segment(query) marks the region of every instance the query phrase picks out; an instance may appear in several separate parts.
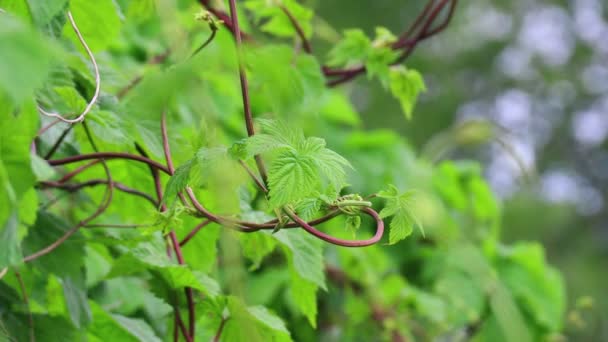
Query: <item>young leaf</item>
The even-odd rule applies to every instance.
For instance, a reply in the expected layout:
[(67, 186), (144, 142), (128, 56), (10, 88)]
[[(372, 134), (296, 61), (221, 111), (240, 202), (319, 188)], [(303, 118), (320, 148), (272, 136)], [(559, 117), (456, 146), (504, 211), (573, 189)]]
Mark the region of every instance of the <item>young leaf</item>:
[(162, 202), (171, 205), (175, 200), (179, 192), (185, 189), (188, 184), (190, 177), (190, 173), (192, 169), (194, 161), (192, 159), (177, 168), (167, 183), (164, 194), (163, 195)]
[(380, 213), (380, 217), (383, 218), (392, 217), (390, 225), (389, 244), (394, 244), (406, 238), (412, 233), (414, 224), (418, 224), (424, 236), (422, 228), (411, 208), (414, 192), (411, 191), (400, 194), (398, 190), (394, 185), (390, 185), (388, 191), (383, 191), (378, 194), (379, 197), (387, 199), (386, 204)]
[(426, 91), (426, 87), (423, 79), (421, 75), (418, 71), (399, 66), (390, 69), (389, 75), (390, 89), (391, 93), (399, 100), (403, 111), (407, 119), (411, 119), (413, 110), (415, 106), (418, 97), (420, 93)]
[(329, 53), (329, 59), (328, 64), (332, 66), (350, 66), (350, 65), (363, 63), (367, 57), (372, 46), (370, 40), (361, 29), (349, 29), (344, 32), (344, 37)]

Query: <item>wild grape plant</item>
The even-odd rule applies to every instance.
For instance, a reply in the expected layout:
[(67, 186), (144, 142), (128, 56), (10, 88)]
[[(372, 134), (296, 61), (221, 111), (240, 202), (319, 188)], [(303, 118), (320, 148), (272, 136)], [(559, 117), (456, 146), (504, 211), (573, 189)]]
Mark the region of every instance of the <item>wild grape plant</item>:
[[(529, 340), (559, 332), (564, 298), (559, 274), (545, 264), (541, 247), (532, 243), (503, 247), (498, 240), (500, 210), (476, 164), (445, 162), (437, 166), (416, 158), (401, 138), (389, 131), (364, 132), (346, 94), (335, 88), (364, 74), (380, 83), (399, 103), (407, 119), (412, 116), (418, 96), (426, 89), (421, 73), (402, 63), (426, 40), (446, 29), (456, 10), (458, 0), (429, 0), (405, 31), (398, 35), (378, 26), (372, 39), (360, 29), (347, 29), (323, 60), (313, 51), (314, 12), (295, 0), (199, 1), (113, 1), (58, 0), (46, 1), (0, 1), (0, 77), (0, 101), (2, 105), (0, 175), (2, 190), (0, 269), (0, 330), (11, 340), (168, 340), (316, 340), (313, 329), (336, 340), (377, 338), (396, 341), (474, 336)], [(416, 225), (420, 228), (420, 240), (408, 239)], [(383, 240), (398, 247), (372, 246)], [(370, 247), (365, 249), (325, 248), (330, 245), (341, 247)], [(332, 296), (319, 300), (319, 288)], [(388, 238), (384, 239), (385, 220), (389, 220)], [(242, 269), (244, 257), (250, 269)]]

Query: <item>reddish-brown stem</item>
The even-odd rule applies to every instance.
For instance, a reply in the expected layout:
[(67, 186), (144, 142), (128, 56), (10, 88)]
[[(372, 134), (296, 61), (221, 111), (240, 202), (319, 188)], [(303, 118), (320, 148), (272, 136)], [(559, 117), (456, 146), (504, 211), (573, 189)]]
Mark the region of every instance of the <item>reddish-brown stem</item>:
[(30, 306), (29, 298), (27, 294), (26, 288), (22, 278), (19, 272), (15, 271), (15, 275), (17, 279), (22, 293), (23, 299), (27, 309), (28, 317), (29, 330), (30, 342), (34, 342), (36, 341), (34, 328), (34, 323), (32, 314)]
[[(458, 0), (443, 0), (437, 4), (435, 8), (431, 7), (435, 4), (435, 0), (431, 0), (427, 5), (423, 11), (417, 18), (414, 23), (400, 38), (396, 43), (392, 46), (394, 50), (404, 49), (402, 53), (396, 61), (392, 65), (402, 63), (413, 51), (419, 42), (432, 36), (444, 30), (450, 22), (454, 12)], [(327, 85), (333, 87), (349, 81), (366, 71), (364, 65), (349, 69), (332, 69), (327, 67), (323, 67), (323, 71), (326, 76), (338, 77), (332, 80), (328, 80)], [(443, 22), (432, 30), (431, 27), (448, 2), (450, 2), (450, 8)], [(409, 39), (410, 35), (417, 30), (421, 23), (425, 23), (415, 38)]]
[(264, 193), (268, 193), (268, 190), (264, 184), (264, 182), (257, 177), (254, 173), (247, 165), (244, 161), (240, 160), (239, 161), (242, 167), (243, 167), (250, 177), (255, 183)]
[[(101, 162), (106, 173), (107, 179), (107, 189), (100, 205), (94, 213), (77, 224), (57, 240), (48, 246), (37, 252), (25, 257), (23, 262), (29, 262), (49, 253), (56, 249), (58, 247), (81, 228), (102, 214), (108, 207), (112, 201), (114, 188), (111, 173), (104, 159)], [(96, 152), (97, 148), (88, 129), (86, 122), (83, 122), (83, 127), (90, 143)]]
[(214, 335), (213, 342), (219, 342), (224, 328), (226, 323), (229, 318), (225, 318), (223, 316), (219, 326), (215, 336)]
[[(39, 183), (41, 188), (55, 188), (65, 190), (69, 192), (75, 192), (83, 188), (95, 186), (104, 184), (107, 185), (109, 181), (102, 179), (93, 179), (81, 183), (73, 184), (64, 183), (47, 181), (43, 181)], [(135, 189), (133, 189), (121, 183), (113, 181), (112, 184), (114, 188), (123, 192), (135, 195), (143, 198), (150, 202), (154, 207), (158, 207), (158, 203), (149, 195), (145, 193)]]
[(286, 15), (287, 16), (299, 37), (302, 42), (302, 46), (307, 53), (310, 54), (312, 53), (312, 47), (303, 30), (301, 26), (292, 14), (286, 7), (281, 5), (280, 8)]
[(207, 220), (203, 222), (198, 224), (190, 233), (179, 242), (179, 245), (182, 247), (194, 237), (200, 230), (212, 222), (209, 220)]
[(152, 225), (140, 224), (106, 224), (100, 223), (102, 224), (89, 224), (83, 227), (86, 228), (122, 228), (120, 229), (137, 228), (148, 227)]
[(55, 166), (63, 165), (86, 160), (101, 159), (109, 160), (116, 159), (125, 159), (137, 161), (144, 163), (167, 174), (171, 174), (170, 173), (169, 169), (163, 165), (155, 161), (148, 158), (128, 153), (116, 152), (96, 152), (88, 154), (84, 154), (58, 159), (50, 160), (48, 161), (50, 165)]
[(284, 210), (289, 217), (306, 231), (316, 237), (332, 244), (345, 247), (362, 247), (372, 245), (378, 242), (382, 238), (384, 231), (384, 224), (377, 212), (370, 208), (362, 208), (363, 212), (375, 219), (376, 223), (376, 233), (372, 238), (365, 240), (346, 240), (333, 237), (316, 229), (300, 218), (291, 210), (285, 209)]
[[(161, 131), (164, 153), (170, 176), (174, 174), (174, 166), (172, 160), (168, 137), (166, 122), (166, 114), (164, 111), (161, 115)], [(195, 327), (196, 323), (194, 297), (192, 288), (186, 286), (185, 291), (188, 306), (189, 320), (189, 328), (188, 332), (190, 337), (194, 340), (195, 332)], [(169, 237), (178, 262), (180, 265), (184, 265), (185, 261), (181, 249), (180, 244), (174, 230), (169, 231)], [(158, 170), (151, 168), (157, 193), (158, 201), (161, 202), (163, 197), (162, 188), (160, 182), (160, 176)], [(167, 211), (166, 205), (163, 203), (160, 208), (161, 212)]]
[[(231, 21), (234, 32), (236, 43), (237, 56), (239, 68), (239, 75), (241, 90), (245, 122), (247, 133), (249, 137), (253, 136), (255, 132), (253, 124), (253, 118), (251, 110), (247, 77), (245, 67), (242, 58), (242, 38), (239, 26), (238, 17), (235, 0), (229, 0), (230, 7)], [(263, 161), (259, 155), (255, 155), (255, 159), (258, 169), (263, 181), (267, 183), (267, 173)]]
[(400, 48), (411, 36), (415, 32), (426, 17), (433, 6), (436, 0), (429, 0), (425, 6), (423, 10), (417, 17), (414, 22), (406, 32), (400, 36), (398, 40), (393, 45), (394, 48)]
[(65, 175), (56, 182), (60, 183), (63, 183), (69, 180), (87, 169), (101, 162), (101, 159), (96, 159), (84, 165), (79, 167)]
[[(140, 75), (135, 77), (124, 87), (118, 91), (117, 95), (116, 95), (118, 99), (122, 99), (125, 96), (142, 81), (143, 77), (144, 76)], [(148, 62), (149, 65), (161, 64), (170, 56), (171, 49), (167, 48), (164, 52), (158, 55), (152, 57)]]
[(181, 331), (182, 335), (183, 335), (187, 342), (192, 342), (194, 337), (189, 335), (188, 331), (184, 323), (178, 308), (176, 304), (173, 307), (175, 312), (174, 319), (175, 323), (174, 330), (174, 341), (177, 342), (179, 341), (179, 331)]

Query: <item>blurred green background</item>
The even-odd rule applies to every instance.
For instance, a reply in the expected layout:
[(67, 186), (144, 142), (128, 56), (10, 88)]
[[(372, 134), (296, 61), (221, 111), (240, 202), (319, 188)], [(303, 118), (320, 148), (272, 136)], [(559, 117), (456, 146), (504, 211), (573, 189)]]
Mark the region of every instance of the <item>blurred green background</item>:
[[(504, 1), (460, 1), (453, 21), (447, 31), (421, 44), (405, 65), (419, 70), (425, 77), (429, 91), (420, 99), (413, 120), (405, 121), (396, 101), (375, 82), (368, 82), (363, 76), (349, 86), (352, 98), (363, 116), (365, 128), (396, 127), (421, 152), (438, 133), (443, 135), (463, 121), (474, 119), (487, 119), (499, 126), (508, 149), (495, 141), (457, 145), (441, 157), (477, 159), (484, 164), (486, 177), (504, 202), (503, 235), (504, 241), (539, 240), (546, 246), (548, 261), (564, 272), (571, 309), (590, 295), (595, 306), (582, 317), (572, 314), (568, 318), (568, 330), (579, 340), (608, 340), (608, 274), (608, 213), (605, 202), (608, 189), (608, 154), (606, 150), (608, 127), (608, 2), (600, 0), (543, 1), (529, 0)], [(320, 17), (338, 30), (360, 27), (372, 36), (375, 26), (386, 26), (394, 32), (402, 32), (426, 3), (422, 1), (310, 0)], [(312, 41), (321, 57), (332, 45), (325, 40)], [(523, 172), (515, 159), (520, 159), (528, 172)]]

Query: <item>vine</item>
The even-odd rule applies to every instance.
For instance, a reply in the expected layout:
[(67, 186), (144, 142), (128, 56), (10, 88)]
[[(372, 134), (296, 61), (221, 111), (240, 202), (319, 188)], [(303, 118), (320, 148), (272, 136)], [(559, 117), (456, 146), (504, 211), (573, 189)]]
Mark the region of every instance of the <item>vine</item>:
[[(347, 159), (328, 147), (324, 139), (305, 135), (301, 128), (287, 120), (269, 120), (261, 117), (278, 115), (258, 103), (260, 87), (251, 73), (257, 36), (237, 16), (242, 13), (250, 14), (262, 30), (282, 38), (294, 37), (305, 53), (299, 56), (296, 50), (277, 49), (293, 67), (302, 61), (320, 76), (323, 90), (344, 84), (363, 74), (376, 79), (397, 98), (406, 116), (411, 116), (417, 97), (426, 87), (418, 71), (402, 65), (421, 43), (445, 30), (454, 16), (459, 0), (429, 0), (407, 28), (399, 36), (380, 26), (373, 40), (360, 30), (347, 30), (331, 51), (326, 65), (317, 61), (309, 23), (302, 19), (313, 15), (296, 1), (265, 2), (255, 0), (244, 2), (248, 12), (230, 0), (226, 11), (210, 0), (199, 0), (204, 10), (195, 16), (196, 22), (203, 23), (205, 36), (187, 49), (182, 49), (179, 39), (141, 59), (145, 67), (166, 68), (168, 74), (182, 72), (181, 67), (197, 63), (208, 51), (227, 38), (234, 42), (234, 58), (239, 80), (238, 102), (239, 122), (247, 136), (223, 147), (210, 129), (203, 129), (205, 136), (194, 156), (186, 161), (172, 154), (170, 143), (181, 134), (172, 124), (172, 99), (181, 95), (168, 88), (166, 94), (145, 94), (157, 101), (160, 120), (153, 123), (158, 132), (159, 149), (151, 154), (151, 147), (129, 136), (135, 152), (100, 149), (96, 143), (94, 129), (99, 128), (120, 132), (124, 127), (118, 117), (100, 118), (96, 107), (109, 108), (126, 99), (152, 76), (141, 70), (131, 73), (119, 87), (102, 77), (105, 60), (93, 53), (95, 41), (86, 36), (85, 24), (80, 29), (67, 2), (53, 19), (53, 26), (65, 19), (61, 13), (65, 12), (78, 41), (89, 57), (85, 64), (93, 69), (93, 81), (86, 85), (88, 75), (79, 69), (73, 91), (63, 93), (64, 98), (83, 107), (75, 118), (42, 109), (53, 108), (52, 96), (40, 91), (31, 106), (45, 117), (50, 117), (27, 143), (31, 159), (48, 175), (36, 178), (34, 189), (50, 198), (38, 207), (40, 214), (52, 207), (61, 207), (66, 194), (78, 194), (83, 191), (104, 191), (93, 211), (75, 212), (83, 216), (51, 242), (23, 256), (2, 264), (0, 279), (14, 273), (28, 316), (30, 341), (35, 341), (37, 309), (19, 270), (21, 264), (40, 262), (80, 234), (80, 229), (113, 228), (122, 231), (140, 230), (143, 237), (153, 235), (161, 242), (158, 246), (152, 242), (120, 249), (112, 276), (121, 276), (127, 266), (137, 271), (139, 266), (170, 284), (167, 289), (155, 289), (170, 307), (173, 340), (195, 341), (200, 339), (199, 319), (215, 320), (214, 331), (207, 337), (218, 342), (233, 330), (230, 326), (263, 316), (267, 328), (289, 335), (282, 321), (260, 307), (247, 307), (235, 296), (214, 295), (214, 281), (190, 269), (189, 264), (199, 261), (186, 257), (198, 235), (217, 226), (243, 233), (239, 237), (257, 242), (252, 270), (280, 244), (289, 265), (295, 304), (316, 329), (316, 290), (325, 287), (325, 275), (338, 286), (358, 293), (368, 286), (373, 294), (363, 300), (376, 324), (388, 330), (391, 341), (404, 341), (410, 338), (391, 326), (399, 315), (379, 301), (374, 282), (355, 274), (348, 274), (322, 261), (320, 240), (334, 246), (354, 248), (375, 245), (384, 239), (390, 245), (405, 239), (417, 225), (425, 237), (415, 204), (418, 193), (412, 190), (403, 192), (393, 184), (366, 196), (348, 192), (347, 173), (353, 166)], [(250, 215), (222, 211), (205, 191), (223, 193), (233, 191), (206, 187), (205, 182), (217, 163), (221, 172), (243, 172), (247, 185), (239, 184), (254, 197), (242, 201)], [(148, 221), (114, 222), (100, 223), (96, 220), (111, 211), (117, 197), (126, 195), (152, 205), (156, 215)], [(114, 163), (143, 166), (150, 189), (142, 190), (120, 178), (121, 169), (110, 167)], [(481, 197), (489, 192), (469, 168), (445, 173), (468, 182), (472, 192)], [(345, 239), (317, 227), (329, 222), (343, 225), (354, 234), (352, 239)], [(62, 149), (71, 148), (71, 138), (79, 135), (91, 151), (63, 153)], [(498, 210), (474, 218), (493, 228)], [(357, 239), (355, 234), (362, 225), (374, 232), (368, 239)], [(284, 35), (285, 27), (264, 26), (274, 22), (288, 22), (293, 34)], [(297, 268), (304, 262), (312, 262), (319, 268), (307, 273)], [(242, 136), (240, 128), (220, 118), (221, 124)], [(51, 289), (55, 280), (65, 287), (72, 279), (49, 280), (46, 286)], [(186, 216), (190, 229), (182, 234), (178, 229)], [(79, 93), (85, 93), (92, 87), (91, 100), (82, 102)], [(502, 287), (488, 280), (485, 286), (499, 292)], [(0, 186), (3, 182), (4, 168), (0, 157)], [(389, 217), (388, 235), (385, 239), (385, 222)], [(95, 303), (88, 303), (89, 310), (98, 310)], [(49, 131), (54, 132), (53, 139), (44, 137)], [(111, 95), (102, 92), (109, 88), (115, 89)], [(300, 254), (314, 249), (313, 256)], [(16, 114), (11, 116), (17, 123), (21, 118)], [(72, 318), (77, 326), (83, 318)], [(12, 202), (19, 202), (10, 190)], [(426, 243), (436, 244), (432, 237)], [(43, 146), (43, 139), (52, 140)]]

